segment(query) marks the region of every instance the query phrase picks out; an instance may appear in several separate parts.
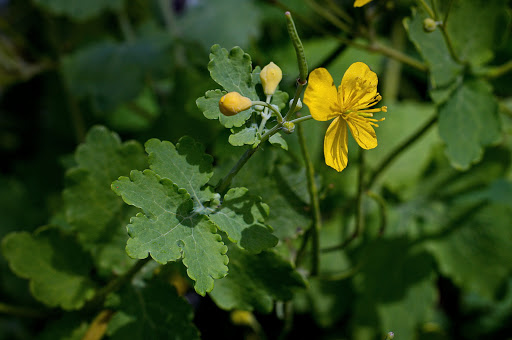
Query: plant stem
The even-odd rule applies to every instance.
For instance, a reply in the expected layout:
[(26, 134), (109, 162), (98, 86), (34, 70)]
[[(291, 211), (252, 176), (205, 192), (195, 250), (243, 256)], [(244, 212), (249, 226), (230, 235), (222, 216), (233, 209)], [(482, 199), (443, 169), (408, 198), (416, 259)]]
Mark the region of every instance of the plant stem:
[(356, 223), (354, 232), (350, 239), (353, 240), (362, 233), (364, 228), (363, 203), (363, 196), (365, 189), (364, 181), (365, 163), (365, 153), (363, 149), (360, 150), (359, 160), (358, 179), (358, 183), (356, 199), (356, 208), (355, 221)]
[(425, 1), (426, 0), (418, 0), (420, 5), (422, 6), (425, 11), (426, 11), (430, 18), (435, 19), (436, 19), (436, 17), (433, 11), (430, 7)]
[(437, 115), (435, 115), (430, 119), (420, 128), (402, 143), (400, 144), (385, 157), (377, 166), (370, 177), (366, 186), (367, 188), (371, 188), (377, 179), (394, 160), (411, 145), (415, 142), (429, 130), (437, 121)]
[(504, 64), (497, 66), (487, 68), (480, 74), (487, 78), (497, 78), (511, 71), (512, 71), (512, 59)]
[(302, 125), (298, 125), (297, 128), (298, 138), (306, 168), (307, 180), (308, 188), (313, 215), (313, 223), (311, 227), (312, 245), (312, 263), (311, 276), (315, 276), (318, 275), (319, 265), (319, 233), (322, 221), (321, 220), (320, 208), (318, 196), (318, 192), (315, 180), (315, 175), (313, 163), (311, 161), (309, 153), (307, 149)]
[(285, 121), (287, 121), (294, 112), (303, 89), (307, 82), (302, 83), (299, 81), (298, 80), (297, 85), (296, 92), (294, 96), (292, 104), (289, 108), (289, 109), (284, 118)]
[(111, 310), (106, 309), (101, 311), (94, 319), (88, 328), (85, 334), (83, 335), (82, 340), (97, 340), (102, 339), (106, 332), (108, 324), (115, 312)]
[(352, 31), (351, 30), (349, 26), (344, 22), (338, 19), (330, 10), (325, 7), (325, 5), (320, 5), (313, 0), (307, 0), (306, 2), (313, 10), (315, 12), (322, 17), (331, 23), (342, 31), (344, 31), (348, 33)]
[(285, 16), (287, 20), (287, 29), (296, 53), (299, 71), (299, 83), (305, 84), (307, 80), (308, 71), (308, 67), (307, 62), (305, 57), (304, 48), (301, 41), (297, 31), (292, 17), (290, 12), (286, 12)]
[(379, 53), (386, 56), (394, 59), (412, 67), (423, 72), (427, 72), (428, 68), (425, 64), (407, 55), (400, 51), (379, 43), (375, 42), (368, 45), (359, 44), (353, 43), (354, 46), (359, 48), (366, 49), (367, 51)]
[(133, 41), (135, 38), (135, 34), (133, 28), (131, 24), (128, 16), (125, 10), (125, 8), (121, 8), (117, 13), (117, 16), (120, 28), (124, 38), (128, 41)]
[(276, 116), (279, 122), (283, 122), (283, 118), (280, 112), (273, 107), (267, 100), (267, 102), (261, 101), (252, 101), (252, 104), (255, 105), (261, 105), (265, 107), (265, 109), (267, 109), (265, 113), (269, 111), (267, 110), (270, 109)]
[(97, 306), (102, 304), (106, 297), (112, 292), (116, 291), (126, 283), (130, 281), (137, 272), (141, 269), (152, 259), (149, 255), (147, 258), (138, 261), (125, 273), (117, 277), (112, 280), (105, 286), (97, 291), (95, 296), (83, 307), (86, 308), (93, 308)]
[(35, 318), (44, 318), (50, 314), (46, 311), (39, 310), (28, 307), (15, 306), (7, 304), (0, 302), (0, 314), (4, 314), (14, 316), (20, 317)]
[(367, 195), (371, 198), (375, 200), (379, 207), (380, 226), (379, 227), (378, 236), (380, 237), (384, 234), (387, 224), (387, 214), (386, 203), (384, 199), (379, 195), (376, 193), (372, 191), (367, 191)]
[(302, 122), (305, 121), (312, 119), (314, 118), (310, 115), (308, 115), (306, 116), (300, 117), (290, 121), (290, 123), (297, 124)]

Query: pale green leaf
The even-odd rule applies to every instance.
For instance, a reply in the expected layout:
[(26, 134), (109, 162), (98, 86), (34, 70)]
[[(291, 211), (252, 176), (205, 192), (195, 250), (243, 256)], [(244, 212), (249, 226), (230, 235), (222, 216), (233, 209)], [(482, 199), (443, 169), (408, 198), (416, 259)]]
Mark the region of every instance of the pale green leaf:
[(207, 119), (219, 119), (219, 121), (224, 127), (229, 128), (236, 127), (240, 127), (251, 117), (253, 110), (252, 108), (249, 109), (232, 116), (226, 116), (220, 112), (219, 107), (219, 101), (226, 92), (219, 90), (214, 90), (206, 92), (204, 97), (201, 97), (196, 100), (196, 104), (203, 113)]
[(231, 145), (235, 146), (252, 145), (257, 142), (257, 134), (258, 128), (253, 126), (254, 127), (244, 127), (237, 129), (233, 129), (230, 131), (234, 132), (230, 135), (228, 140)]
[(228, 92), (237, 92), (244, 96), (249, 98), (252, 100), (258, 100), (258, 97), (252, 81), (252, 66), (251, 57), (239, 47), (235, 47), (228, 52), (226, 49), (222, 48), (218, 45), (212, 45), (210, 53), (210, 61), (208, 65), (208, 69), (210, 72), (211, 78), (224, 88)]
[(491, 89), (487, 83), (481, 80), (472, 80), (466, 82), (454, 92), (453, 96), (439, 108), (439, 134), (446, 144), (446, 153), (452, 164), (455, 168), (464, 170), (469, 168), (471, 164), (480, 161), (483, 155), (483, 147), (487, 146), (498, 141), (501, 137), (501, 132), (500, 123), (498, 115), (498, 106)]
[(149, 160), (150, 168), (161, 177), (170, 179), (177, 186), (186, 190), (194, 201), (195, 206), (202, 206), (202, 203), (210, 200), (214, 197), (211, 191), (203, 188), (210, 179), (213, 174), (212, 166), (213, 158), (209, 155), (205, 154), (203, 145), (188, 137), (182, 137), (175, 146), (171, 143), (167, 141), (161, 141), (157, 139), (151, 139), (145, 143), (146, 152), (149, 154)]
[(38, 4), (54, 14), (61, 15), (65, 15), (77, 20), (86, 20), (94, 17), (107, 10), (119, 10), (123, 7), (124, 0), (90, 0), (86, 1), (76, 0), (34, 0), (35, 3)]
[(284, 301), (292, 299), (294, 289), (305, 287), (305, 282), (299, 273), (293, 269), (290, 263), (282, 258), (274, 252), (263, 252), (257, 255), (250, 254), (241, 249), (231, 246), (229, 250), (230, 257), (229, 270), (229, 275), (222, 279), (216, 282), (215, 288), (210, 294), (215, 303), (220, 307), (224, 309), (228, 309), (255, 310), (264, 313), (269, 313), (272, 309), (275, 300)]
[(33, 296), (38, 300), (52, 307), (58, 306), (66, 310), (80, 309), (86, 301), (94, 296), (95, 284), (88, 278), (93, 267), (90, 256), (82, 250), (80, 246), (73, 237), (64, 234), (57, 229), (45, 228), (33, 235), (27, 232), (11, 233), (2, 240), (2, 253), (9, 263), (11, 270), (19, 276), (30, 280), (30, 289)]
[(269, 141), (271, 144), (280, 146), (282, 149), (287, 150), (288, 150), (288, 145), (286, 141), (281, 135), (280, 133), (276, 133), (269, 138)]
[[(277, 105), (280, 111), (282, 111), (288, 104), (289, 100), (289, 96), (287, 92), (282, 92), (284, 91), (277, 90), (272, 97), (271, 102), (271, 104), (276, 105)], [(284, 113), (282, 113), (283, 115), (284, 117)]]
[(128, 286), (120, 292), (120, 305), (108, 307), (113, 308), (117, 311), (108, 324), (107, 332), (109, 339), (118, 340), (132, 339), (131, 340), (165, 339), (188, 340), (199, 339), (199, 333), (193, 323), (193, 313), (192, 306), (177, 294), (175, 288), (169, 284), (154, 279), (143, 287)]
[(151, 169), (143, 172), (131, 171), (130, 178), (122, 177), (113, 183), (111, 188), (128, 204), (141, 208), (144, 212), (132, 218), (130, 223), (127, 227), (130, 238), (127, 244), (126, 251), (133, 258), (144, 259), (150, 254), (153, 259), (162, 264), (182, 258), (189, 276), (196, 281), (195, 288), (198, 293), (203, 295), (213, 288), (213, 280), (226, 276), (228, 259), (226, 255), (227, 248), (221, 240), (220, 235), (216, 234), (216, 227), (206, 216), (192, 213), (193, 207), (193, 202), (189, 195), (184, 189), (180, 189), (169, 179), (158, 177)]
[(231, 241), (237, 243), (243, 248), (251, 252), (256, 253), (275, 246), (279, 240), (271, 233), (272, 229), (265, 224), (265, 220), (268, 216), (269, 207), (265, 204), (261, 202), (261, 198), (250, 194), (246, 188), (231, 188), (224, 196), (221, 205), (209, 214), (210, 219), (217, 224), (218, 228), (226, 233)]

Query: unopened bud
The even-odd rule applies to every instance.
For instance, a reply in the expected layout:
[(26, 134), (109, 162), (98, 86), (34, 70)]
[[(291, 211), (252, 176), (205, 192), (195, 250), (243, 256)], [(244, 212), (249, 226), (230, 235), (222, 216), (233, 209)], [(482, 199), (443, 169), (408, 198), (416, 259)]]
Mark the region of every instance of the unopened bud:
[(222, 114), (226, 116), (231, 116), (235, 115), (240, 112), (249, 109), (252, 105), (252, 101), (248, 98), (241, 95), (237, 92), (230, 92), (219, 99), (219, 108)]
[(264, 106), (262, 105), (254, 105), (254, 109), (257, 111), (262, 111), (264, 110)]
[(294, 132), (295, 128), (295, 124), (291, 122), (288, 121), (283, 123), (283, 131), (288, 134), (290, 134)]
[(282, 71), (277, 65), (271, 62), (263, 68), (260, 73), (260, 78), (263, 88), (265, 95), (273, 95), (276, 90), (278, 85), (282, 79)]
[[(296, 106), (294, 110), (294, 113), (302, 109), (303, 106), (300, 97), (297, 102)], [(293, 103), (293, 99), (291, 99), (289, 103), (290, 108)]]
[(247, 311), (239, 310), (235, 310), (231, 312), (231, 320), (233, 324), (240, 325), (250, 325), (254, 322), (254, 317), (252, 313)]
[(425, 18), (423, 22), (423, 30), (428, 33), (436, 30), (438, 23), (434, 20), (431, 18)]

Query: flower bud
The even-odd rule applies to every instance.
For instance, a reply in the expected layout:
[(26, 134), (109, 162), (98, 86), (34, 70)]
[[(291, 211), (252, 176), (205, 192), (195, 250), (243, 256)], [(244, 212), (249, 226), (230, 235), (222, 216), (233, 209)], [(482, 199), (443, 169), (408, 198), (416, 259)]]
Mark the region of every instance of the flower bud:
[(271, 62), (263, 68), (260, 73), (260, 78), (263, 88), (265, 95), (273, 95), (276, 90), (278, 85), (282, 79), (282, 71), (277, 65)]
[(249, 109), (252, 105), (252, 101), (248, 98), (241, 95), (237, 92), (229, 92), (229, 93), (220, 98), (219, 104), (219, 108), (222, 114), (226, 116), (232, 116), (242, 111)]
[[(300, 97), (297, 102), (296, 106), (294, 110), (294, 113), (302, 109), (303, 106)], [(293, 99), (292, 98), (289, 102), (289, 106), (291, 107), (293, 103)]]
[(283, 123), (283, 131), (288, 134), (290, 134), (294, 132), (295, 128), (295, 124), (291, 122), (288, 121)]
[(262, 105), (254, 105), (254, 108), (255, 110), (260, 112), (264, 110), (265, 107)]
[(254, 321), (254, 317), (252, 313), (247, 311), (239, 310), (236, 310), (232, 311), (230, 316), (233, 323), (233, 324), (238, 325), (251, 325)]
[(438, 24), (438, 23), (431, 18), (425, 18), (423, 22), (423, 30), (427, 33), (435, 31)]

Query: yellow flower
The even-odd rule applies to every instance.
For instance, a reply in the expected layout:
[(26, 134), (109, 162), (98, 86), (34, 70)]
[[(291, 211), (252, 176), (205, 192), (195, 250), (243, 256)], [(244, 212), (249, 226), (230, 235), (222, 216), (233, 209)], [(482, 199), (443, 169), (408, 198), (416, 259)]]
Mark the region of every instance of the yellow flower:
[(372, 1), (373, 0), (356, 0), (354, 3), (354, 7), (361, 7)]
[(328, 128), (324, 141), (324, 153), (326, 164), (340, 172), (347, 166), (348, 158), (347, 124), (357, 143), (364, 149), (371, 149), (377, 147), (377, 139), (373, 126), (378, 126), (375, 122), (384, 120), (384, 118), (378, 120), (372, 119), (373, 113), (382, 111), (387, 112), (387, 107), (369, 109), (382, 99), (377, 90), (378, 79), (375, 73), (371, 71), (367, 65), (361, 62), (356, 62), (347, 69), (337, 90), (329, 73), (326, 69), (322, 68), (315, 69), (309, 76), (309, 83), (304, 96), (304, 103), (308, 105), (313, 119), (320, 121), (334, 120)]
[(252, 105), (252, 101), (248, 98), (241, 95), (237, 92), (230, 92), (225, 95), (219, 100), (219, 108), (222, 114), (227, 116), (231, 116), (235, 115), (240, 112), (249, 109)]

